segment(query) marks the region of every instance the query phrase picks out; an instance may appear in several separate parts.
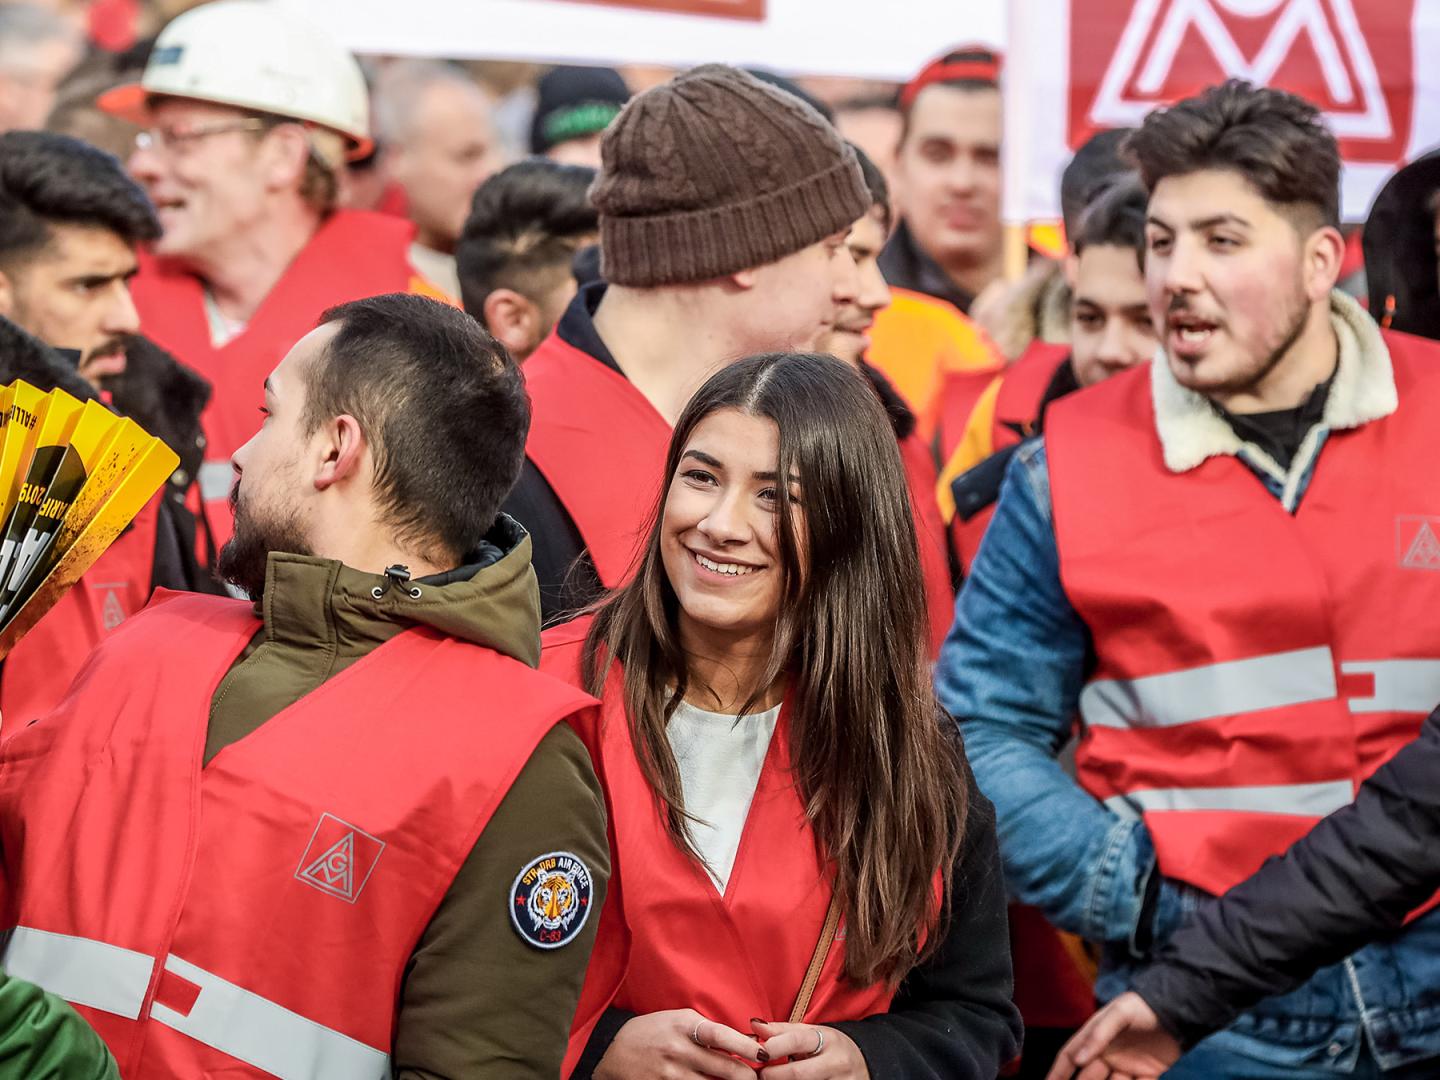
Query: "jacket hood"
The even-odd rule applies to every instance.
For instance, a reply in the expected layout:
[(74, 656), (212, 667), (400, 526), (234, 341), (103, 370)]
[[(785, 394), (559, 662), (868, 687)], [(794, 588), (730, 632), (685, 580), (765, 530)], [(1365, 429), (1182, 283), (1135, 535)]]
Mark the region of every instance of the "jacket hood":
[(531, 564), (531, 539), (519, 524), (503, 513), (464, 566), (441, 574), (405, 581), (392, 581), (387, 575), (362, 572), (330, 559), (281, 553), (270, 554), (261, 612), (268, 638), (336, 644), (343, 653), (366, 641), (377, 644), (407, 625), (427, 626), (449, 636), (483, 645), (535, 667), (539, 659), (540, 610), (538, 588)]
[(1426, 205), (1440, 188), (1440, 151), (1433, 151), (1402, 168), (1386, 183), (1374, 201), (1361, 238), (1369, 299), (1369, 311), (1382, 326), (1440, 340), (1440, 277), (1437, 273), (1434, 225), (1434, 214)]

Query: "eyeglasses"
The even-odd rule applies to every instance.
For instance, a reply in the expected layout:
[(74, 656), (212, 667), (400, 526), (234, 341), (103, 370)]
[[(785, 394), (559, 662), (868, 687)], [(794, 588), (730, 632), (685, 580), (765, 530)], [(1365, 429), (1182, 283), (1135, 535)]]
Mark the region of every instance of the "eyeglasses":
[(168, 127), (154, 127), (138, 132), (135, 137), (136, 150), (154, 150), (164, 153), (174, 153), (204, 138), (216, 135), (238, 132), (257, 132), (266, 130), (274, 125), (264, 120), (254, 118), (237, 121), (223, 121), (180, 128)]

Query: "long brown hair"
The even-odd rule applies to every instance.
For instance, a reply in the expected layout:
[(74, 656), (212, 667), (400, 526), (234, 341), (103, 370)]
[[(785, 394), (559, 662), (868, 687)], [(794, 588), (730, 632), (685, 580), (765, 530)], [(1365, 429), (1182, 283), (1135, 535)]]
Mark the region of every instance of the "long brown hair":
[(779, 431), (778, 476), (799, 475), (802, 495), (797, 505), (784, 482), (776, 485), (781, 599), (769, 665), (755, 699), (783, 677), (787, 685), (787, 732), (795, 782), (822, 857), (835, 863), (834, 888), (847, 923), (845, 974), (859, 986), (901, 979), (936, 941), (948, 913), (948, 888), (937, 901), (932, 879), (939, 870), (948, 882), (963, 834), (967, 807), (958, 734), (936, 700), (930, 681), (923, 585), (910, 499), (893, 429), (874, 392), (854, 369), (829, 356), (770, 353), (739, 361), (713, 376), (692, 399), (677, 423), (667, 454), (665, 477), (638, 573), (600, 607), (584, 647), (583, 676), (592, 693), (601, 691), (611, 659), (621, 664), (632, 742), (675, 844), (699, 859), (689, 836), (679, 773), (665, 730), (691, 679), (678, 631), (678, 602), (661, 560), (661, 524), (666, 493), (695, 426), (717, 410), (732, 409), (774, 421)]

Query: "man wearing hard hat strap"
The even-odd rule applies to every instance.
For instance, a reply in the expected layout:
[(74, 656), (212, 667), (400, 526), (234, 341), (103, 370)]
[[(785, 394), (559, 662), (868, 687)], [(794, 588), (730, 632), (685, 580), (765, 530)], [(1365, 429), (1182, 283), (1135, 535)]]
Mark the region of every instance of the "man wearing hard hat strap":
[(353, 57), (314, 24), (255, 0), (220, 0), (179, 16), (162, 32), (140, 82), (108, 92), (100, 98), (101, 108), (144, 125), (129, 167), (155, 203), (164, 230), (132, 287), (144, 332), (215, 384), (204, 420), (209, 443), (199, 481), (217, 546), (230, 535), (230, 458), (252, 429), (264, 377), (324, 309), (349, 300), (389, 292), (439, 293), (408, 262), (412, 228), (406, 221), (337, 208), (338, 177), (346, 155), (369, 151), (369, 110), (364, 78)]

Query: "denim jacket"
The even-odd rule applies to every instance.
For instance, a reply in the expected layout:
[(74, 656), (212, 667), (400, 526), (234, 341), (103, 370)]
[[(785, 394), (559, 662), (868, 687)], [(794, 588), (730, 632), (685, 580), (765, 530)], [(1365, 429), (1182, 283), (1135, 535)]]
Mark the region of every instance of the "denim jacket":
[[(956, 606), (956, 618), (936, 669), (937, 690), (946, 709), (961, 722), (968, 756), (980, 786), (996, 807), (1002, 856), (1010, 888), (1019, 900), (1040, 907), (1058, 927), (1102, 944), (1104, 954), (1096, 994), (1104, 1001), (1123, 991), (1154, 945), (1165, 940), (1203, 896), (1190, 886), (1156, 876), (1154, 851), (1143, 823), (1118, 817), (1078, 786), (1057, 760), (1077, 717), (1079, 695), (1094, 664), (1090, 632), (1067, 599), (1061, 580), (1043, 439), (1023, 445), (1010, 463), (996, 511)], [(1341, 964), (1322, 970), (1297, 991), (1268, 1000), (1213, 1039), (1226, 1048), (1278, 1066), (1333, 1067), (1338, 1074), (1353, 1070), (1367, 1033), (1379, 1064), (1387, 1068), (1440, 1055), (1440, 916), (1440, 909), (1416, 921), (1393, 939), (1364, 948)], [(1212, 452), (1233, 453), (1254, 471), (1258, 480), (1292, 513), (1302, 499), (1330, 430), (1368, 422), (1383, 405), (1383, 387), (1363, 386), (1365, 380), (1388, 381), (1393, 410), (1393, 379), (1383, 341), (1368, 318), (1337, 299), (1335, 311), (1341, 356), (1331, 400), (1288, 471), (1225, 427), (1230, 443)], [(1157, 388), (1168, 376), (1161, 361), (1152, 374)]]

